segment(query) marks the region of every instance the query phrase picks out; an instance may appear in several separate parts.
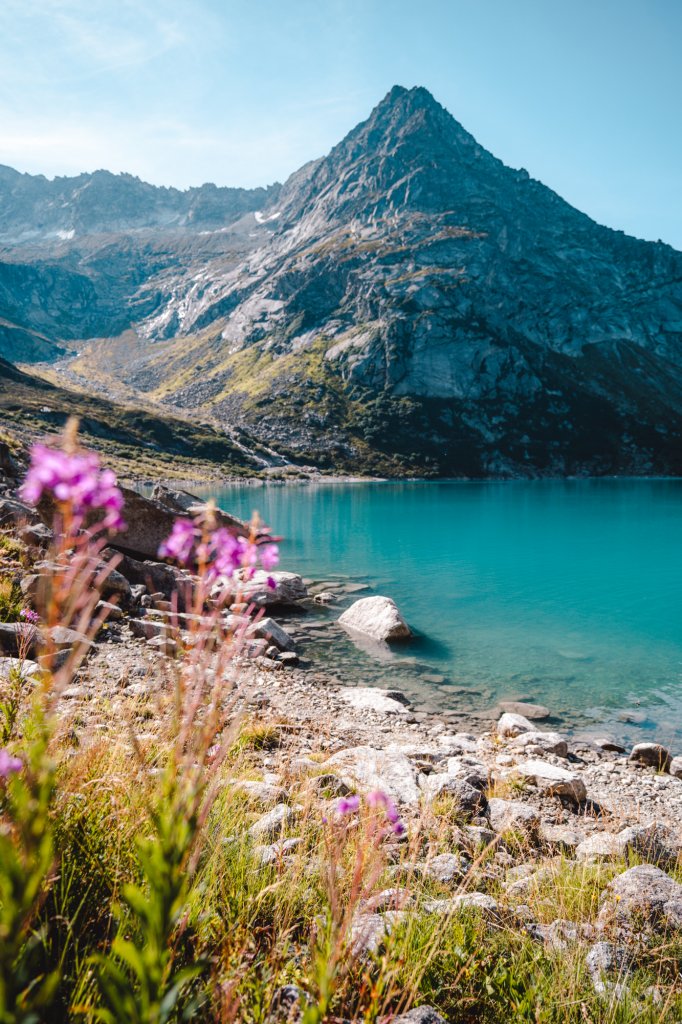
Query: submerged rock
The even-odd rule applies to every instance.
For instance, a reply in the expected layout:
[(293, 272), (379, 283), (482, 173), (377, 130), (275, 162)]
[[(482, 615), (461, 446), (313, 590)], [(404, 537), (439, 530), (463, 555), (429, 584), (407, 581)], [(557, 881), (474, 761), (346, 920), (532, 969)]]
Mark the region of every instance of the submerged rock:
[(381, 596), (375, 596), (358, 600), (340, 616), (339, 623), (344, 626), (362, 633), (379, 641), (388, 642), (407, 639), (412, 636), (411, 631), (392, 599)]
[(388, 715), (408, 715), (408, 708), (400, 701), (391, 696), (391, 691), (370, 687), (345, 687), (340, 690), (338, 695), (343, 701), (356, 708), (369, 710)]

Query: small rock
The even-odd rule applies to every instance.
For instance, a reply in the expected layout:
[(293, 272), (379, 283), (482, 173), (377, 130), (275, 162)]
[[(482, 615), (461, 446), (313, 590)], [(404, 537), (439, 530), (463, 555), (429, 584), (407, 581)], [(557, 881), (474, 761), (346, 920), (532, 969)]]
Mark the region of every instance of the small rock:
[(672, 759), (670, 753), (666, 748), (659, 744), (651, 742), (643, 742), (635, 745), (632, 750), (629, 756), (629, 760), (637, 764), (654, 768), (660, 771), (666, 772), (669, 771)]
[(239, 780), (231, 784), (235, 790), (242, 793), (250, 799), (265, 806), (286, 803), (287, 799), (287, 792), (280, 786), (274, 785), (259, 781)]
[[(587, 953), (586, 964), (596, 995), (620, 998), (625, 994), (626, 986), (622, 979), (628, 975), (630, 958), (625, 948), (606, 941), (601, 941), (594, 944)], [(615, 980), (608, 975), (618, 975)]]
[(517, 830), (529, 833), (537, 832), (540, 826), (540, 816), (532, 807), (522, 801), (497, 798), (491, 798), (488, 802), (488, 816), (494, 830), (499, 833), (510, 830)]
[(646, 864), (628, 869), (609, 883), (602, 897), (602, 906), (599, 916), (599, 922), (606, 925), (613, 917), (621, 925), (627, 926), (633, 923), (639, 928), (643, 925), (670, 927), (678, 930), (682, 929), (682, 885), (659, 868)]
[(577, 847), (575, 851), (575, 859), (582, 862), (595, 863), (623, 858), (626, 851), (626, 843), (617, 835), (606, 833), (598, 833), (583, 840)]
[(409, 712), (403, 703), (388, 695), (388, 691), (371, 687), (345, 687), (338, 691), (339, 698), (354, 707), (362, 710), (366, 709), (389, 715), (405, 715)]
[(306, 1004), (305, 994), (297, 985), (289, 984), (276, 989), (271, 1002), (268, 1019), (268, 1024), (295, 1024), (301, 1017)]
[(32, 660), (8, 657), (0, 657), (0, 679), (9, 680), (10, 676), (19, 677), (24, 680), (39, 676), (41, 671), (40, 666)]
[(669, 769), (669, 773), (673, 776), (679, 779), (682, 779), (682, 756), (677, 756), (671, 759)]
[(523, 778), (534, 783), (544, 795), (566, 797), (577, 803), (584, 801), (587, 795), (585, 784), (581, 776), (576, 773), (540, 760), (529, 760), (515, 767), (514, 772)]
[(322, 591), (314, 596), (313, 599), (314, 603), (327, 606), (337, 603), (336, 595), (328, 591)]
[(281, 840), (269, 845), (259, 845), (254, 848), (254, 855), (260, 864), (264, 866), (271, 864), (284, 859), (292, 855), (294, 850), (301, 844), (302, 840), (296, 837)]
[(444, 853), (434, 857), (433, 859), (425, 863), (420, 869), (421, 874), (446, 885), (454, 881), (462, 878), (464, 872), (461, 858), (457, 855), (452, 853)]
[(453, 797), (461, 809), (474, 814), (485, 810), (487, 800), (482, 792), (463, 779), (442, 773), (426, 775), (421, 779), (421, 786), (427, 801), (432, 802), (438, 797), (446, 795)]
[(558, 850), (562, 852), (572, 854), (578, 848), (584, 837), (581, 833), (565, 825), (556, 825), (542, 824), (540, 831), (540, 837), (543, 843), (550, 847)]
[(632, 853), (648, 863), (664, 868), (676, 868), (682, 854), (682, 843), (678, 835), (669, 827), (659, 822), (653, 822), (646, 825), (639, 825), (627, 827), (619, 833), (617, 837), (623, 844), (627, 853)]
[(534, 731), (532, 723), (522, 715), (513, 713), (504, 713), (497, 722), (496, 729), (498, 735), (504, 738), (511, 738), (519, 736), (521, 733)]
[(499, 912), (498, 903), (489, 895), (479, 892), (472, 892), (458, 895), (450, 898), (425, 901), (423, 908), (426, 913), (434, 913), (444, 915), (455, 913), (464, 910), (476, 910), (490, 915), (497, 916)]
[(431, 1006), (420, 1006), (391, 1019), (392, 1024), (447, 1024), (446, 1019)]
[(410, 760), (403, 754), (374, 749), (368, 746), (361, 746), (342, 750), (332, 756), (325, 764), (325, 768), (338, 775), (351, 790), (357, 788), (363, 791), (381, 790), (398, 803), (415, 805), (419, 802), (420, 792), (417, 782), (416, 772)]
[(247, 630), (247, 636), (251, 637), (262, 638), (273, 644), (278, 650), (286, 652), (295, 652), (295, 644), (291, 636), (277, 623), (272, 618), (264, 617), (258, 621)]
[(515, 750), (523, 750), (528, 753), (539, 754), (546, 754), (550, 753), (563, 758), (567, 757), (568, 751), (567, 741), (559, 734), (555, 732), (544, 732), (532, 730), (513, 738), (509, 744), (509, 748)]
[(296, 818), (296, 811), (286, 804), (282, 803), (277, 805), (249, 828), (249, 833), (252, 837), (261, 839), (274, 838), (278, 836), (284, 829), (284, 828)]

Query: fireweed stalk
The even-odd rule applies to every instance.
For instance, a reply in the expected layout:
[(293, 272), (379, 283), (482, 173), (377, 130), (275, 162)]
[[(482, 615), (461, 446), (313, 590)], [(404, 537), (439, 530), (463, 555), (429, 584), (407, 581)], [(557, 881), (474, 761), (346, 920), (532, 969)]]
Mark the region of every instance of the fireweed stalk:
[[(36, 645), (43, 647), (41, 664), (52, 676), (49, 689), (52, 695), (58, 694), (70, 681), (85, 657), (89, 644), (106, 618), (106, 612), (94, 614), (103, 586), (119, 560), (117, 556), (104, 557), (109, 535), (126, 528), (122, 517), (123, 497), (112, 471), (101, 468), (98, 455), (83, 450), (77, 441), (78, 421), (72, 418), (65, 428), (60, 447), (37, 443), (31, 450), (31, 463), (20, 494), (27, 503), (52, 509), (54, 540), (41, 571), (40, 586), (35, 601), (45, 628), (38, 633), (34, 622), (30, 621)], [(57, 658), (58, 644), (54, 634), (57, 627), (73, 628), (83, 639), (73, 644), (67, 657), (59, 663)]]

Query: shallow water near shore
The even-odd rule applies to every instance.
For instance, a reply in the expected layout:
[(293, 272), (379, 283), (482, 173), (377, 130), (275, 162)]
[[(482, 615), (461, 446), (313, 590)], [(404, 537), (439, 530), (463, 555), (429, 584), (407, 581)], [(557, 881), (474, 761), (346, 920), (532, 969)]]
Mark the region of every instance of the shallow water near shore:
[[(247, 519), (254, 509), (283, 537), (281, 567), (348, 590), (339, 605), (296, 621), (304, 652), (318, 668), (346, 681), (400, 687), (428, 709), (448, 712), (457, 728), (490, 716), (498, 699), (525, 699), (548, 705), (558, 726), (581, 732), (606, 731), (626, 741), (657, 738), (682, 753), (682, 480), (606, 480), (427, 482), (229, 486), (214, 494), (221, 506)], [(418, 636), (414, 642), (389, 652), (363, 651), (333, 622), (352, 599), (375, 593), (391, 595)]]

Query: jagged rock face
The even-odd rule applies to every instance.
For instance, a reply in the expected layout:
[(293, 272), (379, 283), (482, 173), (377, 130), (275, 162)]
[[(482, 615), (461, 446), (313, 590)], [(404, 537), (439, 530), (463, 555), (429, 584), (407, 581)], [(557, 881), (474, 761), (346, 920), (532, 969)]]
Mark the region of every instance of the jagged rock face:
[[(243, 422), (293, 458), (347, 470), (484, 475), (555, 473), (680, 473), (682, 462), (682, 254), (661, 243), (642, 242), (597, 225), (523, 171), (509, 169), (479, 145), (424, 89), (396, 89), (325, 158), (305, 166), (216, 240), (187, 247), (179, 262), (173, 246), (156, 246), (127, 277), (128, 298), (121, 300), (139, 333), (151, 340), (177, 339), (167, 351), (151, 345), (149, 359), (136, 363), (129, 380), (147, 390), (161, 384), (169, 400)], [(95, 276), (102, 282), (105, 253)]]

